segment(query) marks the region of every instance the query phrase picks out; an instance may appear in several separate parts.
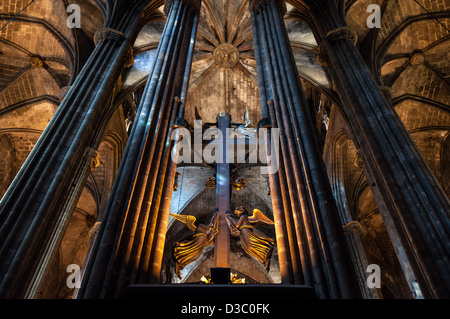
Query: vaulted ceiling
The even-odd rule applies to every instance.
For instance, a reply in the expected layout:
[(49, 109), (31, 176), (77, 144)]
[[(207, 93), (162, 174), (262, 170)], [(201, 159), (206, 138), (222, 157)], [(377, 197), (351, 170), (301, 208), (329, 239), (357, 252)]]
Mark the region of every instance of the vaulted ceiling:
[[(67, 29), (66, 22), (68, 1), (22, 1), (4, 0), (0, 5), (0, 127), (5, 129), (12, 128), (24, 128), (42, 132), (59, 104), (60, 90), (72, 81), (93, 48), (92, 40), (95, 32), (103, 26), (103, 15), (107, 6), (103, 0), (70, 1), (81, 6), (82, 30)], [(348, 0), (345, 7), (347, 24), (359, 35), (358, 45), (380, 84), (391, 87), (394, 101), (401, 113), (405, 100), (409, 103), (424, 103), (445, 112), (449, 111), (449, 66), (448, 51), (450, 37), (449, 30), (449, 1), (411, 0)], [(219, 111), (228, 110), (236, 121), (240, 122), (245, 106), (249, 106), (253, 126), (259, 118), (259, 102), (248, 0), (203, 0), (187, 105), (188, 121), (198, 117), (209, 122)], [(299, 71), (304, 83), (332, 95), (332, 85), (323, 68), (316, 62), (317, 44), (309, 27), (298, 18), (296, 6), (302, 1), (290, 0), (287, 4), (286, 25)], [(164, 26), (162, 5), (154, 20), (143, 27), (134, 45), (136, 57), (135, 64), (125, 75), (124, 89), (132, 90), (143, 86)], [(233, 67), (225, 68), (215, 61), (214, 52), (225, 42), (235, 48), (239, 58)], [(382, 10), (381, 29), (369, 29), (366, 24), (368, 4), (378, 4)], [(15, 20), (6, 25), (13, 16)], [(438, 124), (446, 124), (438, 119)], [(413, 123), (410, 128), (418, 128)], [(14, 16), (25, 8), (20, 15)]]
[[(439, 104), (448, 110), (450, 91), (450, 61), (449, 57), (450, 39), (450, 3), (446, 1), (402, 0), (397, 1), (379, 0), (361, 0), (352, 2), (347, 8), (346, 20), (349, 26), (358, 33), (360, 46), (372, 53), (369, 63), (382, 84), (391, 88), (394, 99), (407, 94), (421, 98), (433, 104)], [(381, 29), (368, 29), (366, 22), (368, 4), (379, 4), (381, 11)]]
[[(204, 122), (214, 122), (218, 113), (222, 111), (228, 111), (236, 122), (242, 121), (242, 117), (246, 107), (248, 107), (252, 125), (256, 125), (260, 118), (259, 93), (257, 83), (256, 63), (254, 58), (252, 29), (248, 0), (203, 0), (190, 81), (189, 92), (186, 103), (186, 119), (191, 123), (196, 119), (200, 119)], [(325, 90), (330, 89), (330, 83), (323, 69), (316, 61), (317, 44), (311, 31), (305, 23), (294, 19), (287, 19), (286, 24), (294, 53), (301, 77), (308, 82)], [(154, 21), (145, 26), (136, 41), (135, 46), (136, 57), (135, 64), (128, 74), (123, 88), (128, 88), (138, 83), (142, 85), (151, 65), (153, 57), (151, 51), (156, 49), (165, 21)], [(228, 50), (234, 50), (238, 58), (232, 66), (225, 67), (217, 61), (218, 52), (226, 46), (228, 43)], [(288, 4), (288, 12), (294, 8)]]
[[(422, 97), (442, 106), (448, 105), (449, 76), (450, 64), (448, 57), (449, 35), (449, 5), (447, 1), (385, 0), (347, 0), (346, 5), (346, 19), (349, 26), (358, 33), (360, 47), (372, 53), (368, 62), (382, 84), (393, 88), (394, 97), (408, 94)], [(106, 7), (101, 1), (70, 1), (81, 6), (82, 14), (82, 29), (79, 33), (66, 27), (66, 14), (67, 1), (42, 1), (34, 1), (12, 22), (0, 31), (0, 112), (5, 112), (30, 101), (45, 100), (54, 105), (58, 105), (59, 89), (70, 82), (77, 69), (80, 42), (92, 39), (94, 34), (103, 24), (102, 10)], [(243, 89), (235, 82), (243, 80), (249, 88), (256, 84), (256, 76), (250, 20), (247, 0), (203, 0), (202, 10), (191, 81), (191, 91), (197, 90), (194, 95), (198, 96), (206, 81), (224, 79), (224, 71), (214, 62), (214, 50), (223, 43), (231, 43), (239, 51), (239, 61), (235, 67), (227, 71), (229, 79), (228, 93), (218, 93), (216, 103), (222, 109), (232, 102), (233, 94), (242, 100), (237, 90)], [(302, 78), (315, 85), (330, 89), (330, 83), (321, 67), (315, 61), (317, 45), (308, 26), (295, 18), (295, 7), (299, 1), (288, 1), (288, 10), (286, 24), (291, 42)], [(136, 54), (156, 48), (165, 21), (154, 21), (144, 27), (135, 44)], [(27, 1), (4, 1), (0, 5), (0, 21), (2, 26), (31, 2)], [(366, 10), (369, 4), (378, 4), (382, 9), (382, 25), (380, 29), (369, 29), (366, 24), (368, 14)], [(433, 84), (422, 82), (415, 86), (405, 79), (432, 79)], [(257, 99), (250, 101), (243, 100), (239, 104), (258, 103)], [(149, 66), (149, 62), (138, 58), (136, 62)]]
[[(78, 30), (68, 28), (66, 24), (68, 1), (10, 1), (3, 1), (0, 5), (0, 24), (2, 28), (0, 34), (0, 116), (15, 112), (23, 113), (23, 108), (31, 108), (36, 103), (43, 104), (47, 111), (45, 116), (27, 115), (36, 119), (30, 122), (34, 128), (42, 132), (60, 102), (60, 90), (69, 84), (79, 70), (83, 54), (78, 48), (82, 47), (86, 48), (85, 42), (92, 38), (95, 31), (99, 29), (103, 23), (101, 13), (93, 1), (71, 1), (80, 5), (83, 19), (83, 29)], [(14, 124), (8, 122), (0, 126), (6, 128)], [(0, 118), (0, 123), (5, 120), (4, 118)], [(42, 120), (42, 123), (37, 123), (38, 119)]]
[[(47, 0), (29, 1), (3, 0), (0, 5), (0, 132), (27, 132), (31, 145), (42, 132), (54, 113), (60, 102), (61, 89), (71, 83), (93, 49), (93, 39), (95, 32), (101, 28), (107, 4), (101, 0), (70, 1), (81, 6), (82, 29), (69, 29), (66, 25), (68, 0), (54, 1)], [(416, 0), (347, 0), (345, 6), (347, 23), (358, 35), (358, 46), (380, 84), (391, 88), (394, 105), (409, 131), (422, 130), (431, 126), (444, 128), (448, 126), (450, 90), (449, 81), (450, 61), (448, 57), (450, 36), (449, 29), (449, 17), (450, 3), (446, 1)], [(240, 121), (247, 105), (253, 126), (259, 119), (259, 101), (248, 0), (203, 0), (189, 90), (186, 116), (189, 122), (199, 118), (206, 122), (214, 120), (218, 112), (226, 110), (231, 113), (233, 120)], [(309, 90), (316, 89), (331, 96), (336, 96), (326, 72), (316, 61), (317, 43), (308, 25), (300, 20), (297, 9), (302, 1), (288, 0), (285, 22), (302, 82)], [(126, 96), (145, 85), (147, 75), (165, 23), (162, 5), (152, 16), (153, 20), (144, 26), (134, 44), (135, 64), (124, 75), (122, 95)], [(225, 42), (236, 50), (238, 58), (234, 66), (226, 67), (217, 62), (214, 54)], [(368, 29), (366, 21), (368, 4), (379, 4), (381, 11), (381, 29)], [(151, 3), (164, 4), (160, 0)]]

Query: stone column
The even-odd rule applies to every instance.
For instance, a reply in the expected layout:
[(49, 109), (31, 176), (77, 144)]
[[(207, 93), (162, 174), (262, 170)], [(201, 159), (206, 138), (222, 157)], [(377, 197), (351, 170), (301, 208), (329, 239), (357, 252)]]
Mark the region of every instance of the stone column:
[(88, 155), (91, 149), (96, 147), (96, 139), (102, 132), (95, 131), (105, 114), (105, 106), (111, 97), (111, 93), (123, 69), (126, 53), (130, 45), (128, 39), (132, 37), (147, 1), (116, 1), (107, 13), (108, 18), (105, 27), (99, 34), (97, 46), (55, 114), (0, 203), (0, 291), (0, 298), (17, 298), (32, 297), (32, 289), (48, 270), (45, 266), (58, 246), (84, 184), (82, 176), (90, 162)]
[(173, 183), (173, 172), (169, 166), (171, 150), (170, 138), (176, 119), (180, 113), (180, 94), (183, 88), (190, 52), (195, 48), (191, 45), (193, 32), (197, 24), (201, 1), (175, 0), (166, 2), (167, 21), (158, 48), (155, 61), (147, 82), (142, 101), (140, 105), (108, 203), (104, 213), (104, 217), (91, 253), (91, 257), (86, 267), (78, 298), (102, 298), (121, 297), (129, 284), (148, 283), (152, 277), (152, 261), (159, 257), (154, 255), (156, 247), (161, 245), (159, 235), (163, 218), (160, 209), (163, 199), (164, 186)]
[(412, 292), (417, 281), (424, 296), (430, 298), (450, 298), (450, 224), (449, 220), (450, 204), (448, 199), (427, 165), (389, 101), (384, 95), (355, 46), (357, 42), (356, 35), (346, 27), (343, 13), (336, 6), (335, 1), (329, 0), (321, 1), (305, 0), (306, 9), (312, 16), (317, 33), (321, 39), (322, 61), (328, 65), (342, 101), (346, 108), (342, 111), (347, 117), (349, 125), (354, 133), (355, 143), (361, 148), (366, 174), (400, 262)]
[[(291, 212), (289, 207), (284, 208), (280, 182), (278, 174), (268, 174), (268, 178), (273, 210), (276, 235), (276, 240), (281, 279), (283, 284), (293, 284), (299, 276), (294, 276), (293, 262), (291, 256), (293, 256), (294, 262), (298, 260), (295, 245), (290, 245), (289, 240), (292, 242), (292, 236), (288, 236), (288, 234), (284, 212)], [(266, 93), (266, 86), (270, 82), (265, 77), (265, 73), (264, 69), (267, 64), (262, 61), (267, 57), (266, 46), (262, 45), (258, 28), (256, 21), (255, 14), (251, 13), (255, 58), (258, 72), (257, 73), (260, 98), (262, 120), (258, 124), (258, 135), (262, 133), (266, 144), (267, 164), (270, 168), (272, 164), (271, 160), (272, 142), (271, 138), (272, 134), (271, 130), (272, 126), (270, 117), (268, 104), (269, 100)], [(266, 128), (264, 132), (259, 130), (261, 128)], [(299, 266), (296, 265), (296, 273)], [(291, 249), (293, 250), (291, 255)]]
[[(165, 242), (168, 223), (174, 182), (176, 177), (177, 155), (172, 153), (168, 166), (168, 171), (161, 203), (160, 212), (158, 216), (155, 243), (149, 263), (149, 269), (147, 278), (150, 283), (158, 283), (160, 279)], [(196, 11), (194, 18), (192, 32), (190, 36), (190, 45), (188, 51), (187, 59), (184, 70), (183, 82), (182, 82), (180, 98), (175, 97), (175, 102), (180, 104), (179, 109), (178, 116), (175, 120), (174, 129), (181, 128), (187, 129), (189, 125), (184, 118), (185, 112), (185, 106), (188, 89), (195, 46), (199, 16), (199, 11)], [(171, 146), (179, 142), (180, 137), (177, 133), (173, 139), (173, 143)]]
[(287, 237), (295, 240), (297, 252), (291, 250), (291, 259), (295, 283), (303, 283), (314, 287), (317, 295), (322, 298), (350, 298), (356, 296), (353, 270), (346, 253), (343, 235), (336, 208), (309, 112), (282, 16), (285, 11), (284, 2), (275, 0), (252, 0), (250, 6), (255, 33), (254, 33), (257, 62), (259, 82), (268, 100), (268, 111), (273, 127), (280, 130), (281, 155), (278, 176), (281, 188), (280, 192), (284, 203)]
[[(297, 278), (297, 283), (299, 280), (298, 276), (294, 275), (294, 268), (295, 268), (297, 272), (298, 266), (294, 267), (291, 256), (294, 255), (294, 260), (297, 261), (296, 244), (291, 245), (293, 238), (288, 235), (288, 230), (285, 215), (290, 215), (290, 206), (285, 208), (283, 202), (283, 197), (281, 191), (282, 188), (280, 184), (279, 174), (275, 173), (273, 174), (268, 174), (269, 184), (271, 196), (275, 227), (276, 239), (277, 248), (281, 279), (283, 284), (294, 284)], [(269, 167), (273, 164), (272, 151), (271, 147), (272, 143), (272, 127), (267, 118), (258, 124), (258, 128), (265, 128), (264, 139), (266, 144), (267, 164)], [(262, 130), (258, 130), (259, 134), (261, 134)]]

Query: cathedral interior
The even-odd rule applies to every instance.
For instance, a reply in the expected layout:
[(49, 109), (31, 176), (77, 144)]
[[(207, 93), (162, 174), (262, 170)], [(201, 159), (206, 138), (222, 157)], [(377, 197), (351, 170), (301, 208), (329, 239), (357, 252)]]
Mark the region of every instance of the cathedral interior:
[[(240, 227), (241, 240), (229, 236), (228, 264), (232, 274), (247, 284), (312, 286), (318, 298), (409, 299), (450, 298), (450, 201), (450, 2), (445, 0), (170, 0), (34, 0), (0, 0), (0, 240), (0, 298), (44, 299), (117, 298), (132, 284), (158, 284), (162, 285), (205, 284), (215, 263), (215, 245), (205, 246), (196, 259), (178, 271), (173, 248), (175, 244), (197, 238), (191, 229), (169, 214), (194, 216), (197, 224), (209, 224), (222, 195), (217, 163), (193, 162), (173, 163), (169, 156), (170, 132), (179, 126), (194, 134), (194, 123), (203, 122), (203, 132), (225, 114), (250, 132), (281, 127), (281, 166), (275, 174), (263, 173), (266, 160), (228, 165), (229, 212), (243, 206), (249, 215), (257, 208), (273, 224)], [(246, 250), (243, 229), (255, 231), (251, 238), (270, 238), (274, 242), (267, 268)], [(81, 270), (80, 287), (68, 286), (68, 265), (78, 265)], [(368, 285), (369, 265), (378, 265), (380, 272), (379, 285)], [(379, 8), (379, 26), (369, 27), (369, 17), (371, 4)], [(69, 27), (69, 22), (78, 19), (81, 25)]]

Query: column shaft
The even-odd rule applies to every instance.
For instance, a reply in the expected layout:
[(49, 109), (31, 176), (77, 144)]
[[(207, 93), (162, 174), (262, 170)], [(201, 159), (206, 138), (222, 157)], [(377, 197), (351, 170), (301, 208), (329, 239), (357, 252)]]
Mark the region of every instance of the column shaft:
[(352, 126), (364, 157), (364, 166), (379, 206), (387, 209), (380, 209), (392, 238), (397, 238), (405, 251), (405, 256), (397, 250), (401, 261), (409, 264), (426, 297), (450, 297), (450, 224), (449, 219), (450, 203), (393, 108), (382, 94), (350, 40), (326, 41), (327, 52), (334, 52), (330, 56), (330, 65), (338, 66), (333, 68), (342, 97), (348, 107), (347, 116)]
[(159, 259), (159, 255), (155, 255), (155, 249), (162, 245), (160, 241), (161, 224), (166, 214), (160, 210), (163, 199), (164, 190), (173, 180), (173, 170), (170, 166), (171, 135), (175, 120), (181, 111), (178, 97), (185, 86), (183, 80), (186, 75), (192, 48), (191, 42), (193, 31), (196, 27), (201, 1), (187, 1), (175, 0), (167, 3), (168, 17), (158, 48), (155, 62), (149, 76), (142, 101), (139, 108), (119, 170), (92, 253), (92, 257), (87, 265), (79, 298), (121, 297), (128, 285), (136, 283), (145, 283), (157, 277), (151, 265), (155, 259)]
[(373, 76), (365, 64), (355, 45), (356, 37), (345, 25), (343, 17), (339, 15), (334, 1), (303, 1), (308, 5), (316, 26), (323, 40), (320, 46), (326, 50), (326, 60), (342, 101), (347, 109), (341, 111), (346, 115), (349, 125), (354, 133), (355, 143), (360, 147), (364, 160), (364, 168), (403, 270), (412, 291), (417, 280), (424, 297), (446, 298), (450, 297), (450, 202), (421, 155), (391, 104), (383, 95)]
[(354, 297), (359, 295), (355, 292), (353, 270), (348, 261), (341, 226), (339, 222), (336, 208), (312, 124), (289, 41), (280, 10), (279, 1), (270, 0), (266, 1), (251, 1), (250, 4), (259, 35), (255, 47), (264, 58), (262, 58), (263, 66), (257, 64), (259, 73), (263, 73), (266, 98), (273, 100), (272, 122), (277, 123), (281, 137), (281, 155), (284, 166), (279, 172), (280, 184), (286, 183), (286, 192), (282, 192), (282, 196), (288, 198), (292, 208), (291, 217), (296, 227), (288, 235), (297, 240), (298, 252), (300, 256), (304, 282), (313, 285), (318, 296), (325, 298)]
[[(155, 244), (152, 250), (152, 256), (149, 263), (150, 271), (148, 272), (147, 281), (153, 283), (159, 282), (166, 235), (168, 223), (172, 195), (175, 178), (177, 163), (175, 155), (171, 154), (172, 156), (169, 160), (169, 167), (166, 180), (164, 186), (164, 191), (160, 212), (158, 216)], [(188, 88), (195, 45), (199, 15), (198, 11), (194, 18), (192, 32), (189, 38), (189, 49), (187, 53), (187, 60), (183, 77), (180, 99), (176, 99), (176, 103), (180, 103), (179, 107), (178, 116), (176, 119), (177, 127), (182, 126), (186, 128), (186, 124), (184, 120), (184, 109)], [(177, 134), (171, 146), (179, 141), (179, 137)]]
[[(289, 245), (289, 237), (286, 224), (286, 220), (284, 212), (289, 210), (288, 208), (284, 209), (283, 197), (281, 191), (281, 187), (278, 174), (269, 174), (269, 180), (271, 192), (272, 204), (274, 219), (276, 236), (277, 248), (281, 279), (283, 284), (293, 284), (295, 280), (294, 281), (293, 269), (291, 259), (290, 247), (296, 247)], [(274, 163), (270, 162), (273, 160), (271, 147), (272, 143), (270, 130), (266, 130), (265, 136), (266, 148), (266, 152), (268, 159), (267, 165), (270, 167)]]
[(44, 132), (20, 170), (12, 184), (0, 203), (0, 239), (2, 243), (0, 250), (0, 296), (4, 298), (22, 298), (26, 296), (31, 286), (35, 285), (36, 276), (42, 277), (41, 260), (49, 260), (48, 256), (55, 253), (55, 248), (61, 240), (77, 199), (84, 184), (79, 182), (85, 166), (91, 162), (85, 158), (89, 148), (95, 148), (101, 133), (94, 129), (100, 127), (105, 115), (105, 105), (107, 105), (124, 65), (124, 59), (129, 48), (128, 38), (132, 37), (144, 6), (144, 1), (133, 1), (118, 19), (101, 33), (98, 44), (85, 66), (76, 79), (70, 91), (61, 104)]
[[(283, 175), (284, 171), (273, 173), (269, 173), (269, 183), (271, 191), (272, 204), (275, 224), (277, 248), (281, 278), (283, 284), (294, 284), (298, 279), (298, 264), (296, 256), (298, 257), (296, 241), (291, 234), (293, 234), (290, 216), (291, 206), (287, 198), (283, 195), (285, 187), (285, 179), (278, 176)], [(260, 32), (261, 23), (257, 23), (257, 15), (251, 14), (253, 36), (255, 48), (255, 56), (258, 72), (258, 82), (261, 104), (262, 122), (266, 121), (270, 119), (276, 120), (273, 108), (273, 100), (268, 100), (266, 92), (269, 82), (266, 78), (268, 72), (266, 68), (267, 63), (263, 63), (268, 57), (266, 50), (267, 46), (264, 32)], [(281, 164), (279, 154), (272, 154), (272, 136), (271, 129), (267, 129), (268, 125), (266, 125), (264, 139), (266, 144), (267, 164), (270, 168), (275, 162), (278, 167), (278, 172)], [(278, 129), (276, 121), (274, 129)], [(270, 128), (274, 125), (270, 123)]]

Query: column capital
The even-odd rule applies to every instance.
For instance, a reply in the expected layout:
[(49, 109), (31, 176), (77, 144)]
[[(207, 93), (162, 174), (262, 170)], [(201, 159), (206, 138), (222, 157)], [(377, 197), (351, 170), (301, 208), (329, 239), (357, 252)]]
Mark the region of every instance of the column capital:
[(340, 27), (330, 31), (327, 33), (325, 38), (330, 41), (337, 41), (347, 39), (351, 41), (356, 47), (357, 41), (358, 43), (358, 38), (357, 34), (348, 27), (344, 26), (345, 27)]
[(277, 7), (283, 16), (287, 13), (287, 9), (285, 1), (281, 0), (250, 0), (249, 4), (250, 8), (251, 11), (255, 11), (257, 13), (263, 8), (271, 1), (275, 2)]
[(60, 94), (60, 101), (62, 102), (69, 92), (72, 87), (73, 86), (66, 86), (62, 88), (61, 87)]
[(261, 128), (272, 128), (272, 123), (270, 119), (271, 118), (264, 118), (260, 120), (257, 125), (257, 130), (259, 130)]
[(349, 235), (356, 234), (365, 235), (366, 231), (365, 227), (359, 222), (357, 221), (350, 221), (347, 225), (343, 225), (342, 227), (344, 231), (344, 234)]
[(191, 6), (191, 8), (197, 11), (199, 11), (201, 6), (201, 0), (165, 0), (164, 9), (165, 14), (168, 15), (170, 9), (174, 1), (180, 1), (184, 3), (185, 5), (190, 6)]
[(124, 67), (126, 68), (131, 67), (134, 63), (134, 52), (133, 48), (131, 44), (128, 44), (128, 49), (124, 56)]
[(342, 27), (346, 25), (345, 18), (345, 10), (343, 6), (344, 1), (340, 1), (340, 4), (338, 4), (333, 0), (303, 0), (301, 1), (296, 1), (293, 5), (296, 9), (303, 13), (305, 16), (309, 17), (309, 21), (313, 24), (312, 26), (317, 32), (320, 37), (325, 37), (326, 34), (331, 30)]
[(350, 40), (355, 47), (358, 41), (358, 37), (356, 33), (347, 27), (341, 27), (335, 29), (328, 32), (325, 37), (320, 43), (318, 47), (317, 62), (322, 66), (326, 66), (328, 63), (328, 57), (325, 42), (325, 38), (329, 42), (333, 42), (341, 40)]
[(115, 41), (120, 42), (124, 41), (126, 38), (123, 32), (118, 31), (111, 28), (107, 28), (105, 27), (100, 29), (95, 33), (94, 38), (94, 42), (96, 46), (102, 41), (105, 40), (111, 40)]

